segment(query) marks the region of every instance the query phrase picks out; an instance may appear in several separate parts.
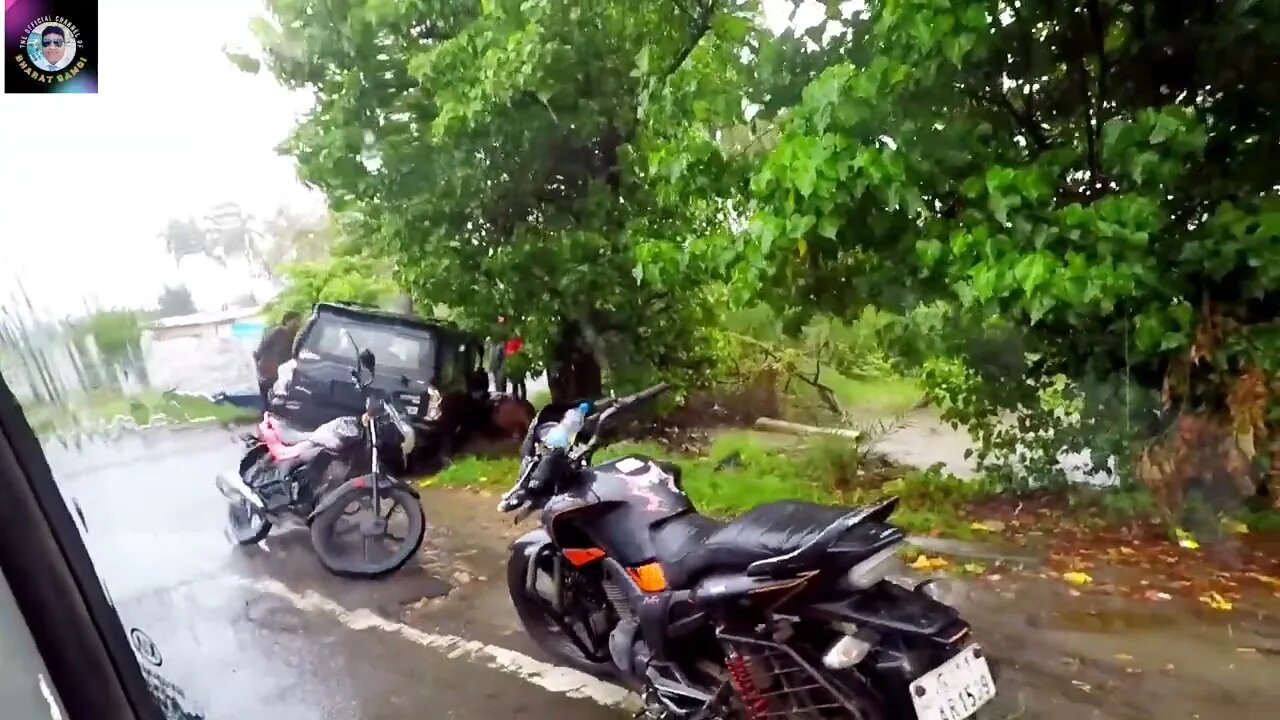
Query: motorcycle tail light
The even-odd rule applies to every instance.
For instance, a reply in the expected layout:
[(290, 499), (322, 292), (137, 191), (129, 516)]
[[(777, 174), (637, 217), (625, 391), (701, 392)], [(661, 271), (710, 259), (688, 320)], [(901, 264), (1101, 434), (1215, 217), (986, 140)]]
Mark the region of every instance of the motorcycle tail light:
[(896, 552), (898, 545), (895, 544), (878, 552), (870, 557), (860, 562), (848, 571), (846, 577), (849, 584), (856, 590), (866, 590), (884, 580), (897, 561)]
[(954, 607), (961, 598), (958, 587), (948, 580), (940, 578), (932, 578), (923, 581), (915, 587), (916, 591), (938, 602)]
[(840, 670), (850, 668), (862, 661), (872, 648), (871, 644), (852, 635), (845, 635), (836, 641), (823, 656), (823, 665), (832, 670)]

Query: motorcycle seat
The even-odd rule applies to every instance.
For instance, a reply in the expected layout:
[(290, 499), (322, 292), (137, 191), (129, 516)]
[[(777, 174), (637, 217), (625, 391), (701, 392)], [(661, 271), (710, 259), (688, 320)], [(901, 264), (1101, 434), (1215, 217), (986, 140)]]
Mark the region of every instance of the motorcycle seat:
[[(652, 536), (657, 557), (662, 566), (669, 586), (678, 589), (688, 588), (700, 578), (714, 571), (730, 572), (745, 571), (762, 561), (766, 561), (759, 574), (768, 574), (768, 561), (786, 557), (821, 540), (836, 541), (846, 528), (841, 525), (853, 510), (800, 501), (778, 501), (758, 506), (727, 524), (693, 512), (675, 516), (654, 529)], [(814, 548), (820, 553), (826, 548)]]
[(303, 430), (289, 425), (279, 417), (272, 416), (270, 420), (271, 426), (276, 433), (282, 443), (287, 446), (296, 445), (308, 439), (311, 431)]

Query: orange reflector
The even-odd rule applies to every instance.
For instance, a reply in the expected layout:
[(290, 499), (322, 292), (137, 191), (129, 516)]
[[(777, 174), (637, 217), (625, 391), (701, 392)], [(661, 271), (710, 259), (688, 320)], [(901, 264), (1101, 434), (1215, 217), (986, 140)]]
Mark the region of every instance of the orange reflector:
[(572, 565), (576, 566), (582, 566), (605, 556), (605, 552), (597, 548), (587, 548), (585, 549), (564, 549), (563, 553)]
[(659, 592), (667, 589), (667, 583), (661, 567), (658, 563), (652, 563), (628, 569), (629, 574), (641, 590), (647, 592)]

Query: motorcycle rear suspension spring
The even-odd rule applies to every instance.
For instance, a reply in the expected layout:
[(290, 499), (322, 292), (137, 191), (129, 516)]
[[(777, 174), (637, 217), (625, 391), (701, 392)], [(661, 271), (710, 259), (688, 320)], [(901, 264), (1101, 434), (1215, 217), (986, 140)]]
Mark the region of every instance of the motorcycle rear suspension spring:
[(795, 649), (764, 638), (721, 633), (720, 637), (726, 648), (725, 665), (731, 684), (741, 700), (748, 720), (766, 717), (823, 717), (834, 712), (849, 712), (854, 719), (865, 717), (855, 699), (844, 695), (840, 687), (829, 681), (819, 669), (799, 655)]
[(768, 714), (769, 708), (768, 700), (762, 696), (756, 684), (746, 657), (736, 651), (731, 653), (726, 660), (726, 668), (730, 676), (731, 683), (742, 701), (746, 716), (750, 720)]

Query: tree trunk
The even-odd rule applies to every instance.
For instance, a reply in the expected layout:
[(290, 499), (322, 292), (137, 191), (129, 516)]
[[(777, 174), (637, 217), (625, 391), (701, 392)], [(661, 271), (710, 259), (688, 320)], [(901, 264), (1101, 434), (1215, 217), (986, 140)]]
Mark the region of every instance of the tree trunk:
[(588, 347), (579, 324), (575, 321), (568, 321), (562, 326), (560, 336), (554, 348), (552, 362), (548, 372), (548, 383), (553, 403), (566, 403), (581, 400), (595, 400), (603, 395), (601, 367)]

